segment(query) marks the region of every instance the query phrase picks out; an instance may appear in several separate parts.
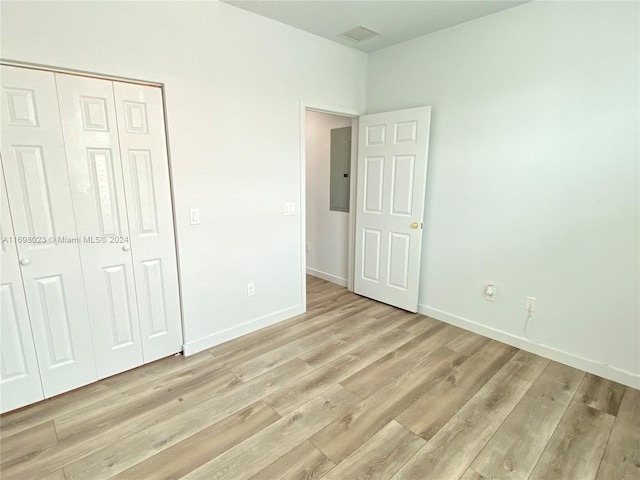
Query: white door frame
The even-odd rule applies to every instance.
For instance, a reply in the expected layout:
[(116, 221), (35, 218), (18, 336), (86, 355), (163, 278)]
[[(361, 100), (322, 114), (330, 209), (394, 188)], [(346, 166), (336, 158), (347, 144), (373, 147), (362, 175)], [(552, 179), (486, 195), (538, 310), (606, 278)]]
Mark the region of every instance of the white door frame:
[(315, 111), (328, 114), (352, 118), (355, 122), (352, 126), (352, 141), (350, 183), (349, 235), (348, 258), (348, 291), (354, 291), (354, 256), (355, 222), (354, 210), (356, 198), (356, 180), (358, 120), (359, 116), (366, 114), (364, 109), (327, 104), (320, 102), (301, 100), (300, 105), (300, 206), (300, 262), (301, 266), (300, 279), (300, 290), (301, 294), (300, 303), (306, 312), (306, 188), (306, 127), (305, 114), (307, 110)]

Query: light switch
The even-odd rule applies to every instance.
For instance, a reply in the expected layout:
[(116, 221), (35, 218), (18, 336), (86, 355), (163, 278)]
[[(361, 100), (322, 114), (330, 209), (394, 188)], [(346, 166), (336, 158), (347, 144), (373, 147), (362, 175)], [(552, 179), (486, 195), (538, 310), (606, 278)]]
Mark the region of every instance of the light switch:
[(190, 222), (192, 225), (196, 225), (201, 223), (200, 220), (200, 213), (199, 209), (195, 208), (191, 209), (190, 210)]
[(285, 202), (284, 209), (285, 210), (284, 213), (286, 215), (294, 215), (295, 213), (295, 203), (293, 202)]

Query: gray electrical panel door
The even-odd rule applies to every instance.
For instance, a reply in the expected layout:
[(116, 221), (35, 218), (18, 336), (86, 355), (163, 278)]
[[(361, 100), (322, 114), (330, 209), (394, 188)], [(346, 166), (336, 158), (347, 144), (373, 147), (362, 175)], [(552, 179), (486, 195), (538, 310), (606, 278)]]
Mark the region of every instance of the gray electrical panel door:
[(350, 194), (350, 180), (349, 176), (351, 161), (351, 143), (352, 127), (342, 127), (344, 128), (331, 129), (330, 148), (330, 211), (349, 212)]

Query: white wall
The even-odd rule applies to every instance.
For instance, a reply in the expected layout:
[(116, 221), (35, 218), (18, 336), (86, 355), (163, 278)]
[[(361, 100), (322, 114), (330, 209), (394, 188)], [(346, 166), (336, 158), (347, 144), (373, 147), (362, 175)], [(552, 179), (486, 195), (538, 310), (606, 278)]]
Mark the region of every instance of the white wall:
[(311, 111), (307, 111), (305, 120), (306, 198), (306, 242), (311, 247), (306, 256), (307, 264), (307, 273), (341, 285), (346, 286), (348, 277), (349, 213), (329, 210), (330, 196), (330, 129), (352, 126), (352, 118)]
[[(367, 111), (374, 112), (426, 105), (433, 106), (420, 300), (422, 312), (624, 382), (640, 386), (639, 237), (639, 3), (633, 2), (534, 2), (376, 52), (369, 56)], [(530, 323), (530, 335), (542, 345), (533, 345), (523, 339), (525, 296), (538, 297), (537, 309)], [(492, 281), (497, 287), (496, 303), (484, 301), (483, 286)]]
[[(638, 58), (638, 4), (634, 2), (534, 2), (371, 54), (367, 81), (367, 55), (218, 2), (3, 2), (1, 7), (1, 57), (165, 83), (175, 196), (187, 346), (191, 352), (301, 311), (302, 216), (284, 217), (283, 202), (300, 202), (300, 98), (362, 111), (367, 103), (370, 112), (424, 105), (433, 106), (421, 301), (423, 312), (540, 352), (612, 378), (640, 383), (639, 313)], [(539, 298), (529, 333), (547, 347), (535, 347), (521, 339), (526, 295)], [(483, 285), (491, 281), (498, 286), (497, 302), (489, 303), (482, 298)], [(188, 208), (200, 207), (203, 225), (189, 226)], [(256, 296), (247, 299), (246, 283), (256, 282)]]
[[(2, 58), (160, 82), (165, 84), (182, 281), (187, 351), (192, 352), (302, 311), (302, 237), (300, 141), (300, 98), (363, 110), (365, 99), (367, 55), (216, 1), (197, 2), (46, 2), (2, 2)], [(202, 225), (189, 226), (190, 207), (201, 208)], [(284, 202), (296, 202), (297, 215), (284, 217)], [(247, 298), (247, 282), (255, 282), (256, 296)]]

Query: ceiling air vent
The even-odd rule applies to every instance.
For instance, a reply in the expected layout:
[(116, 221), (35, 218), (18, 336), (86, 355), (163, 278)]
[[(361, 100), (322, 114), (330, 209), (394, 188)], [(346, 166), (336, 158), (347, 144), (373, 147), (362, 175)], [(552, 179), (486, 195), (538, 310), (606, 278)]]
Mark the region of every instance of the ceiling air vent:
[(367, 40), (376, 36), (380, 35), (380, 33), (366, 27), (362, 26), (358, 26), (340, 34), (340, 35), (349, 39), (356, 42), (361, 42)]

